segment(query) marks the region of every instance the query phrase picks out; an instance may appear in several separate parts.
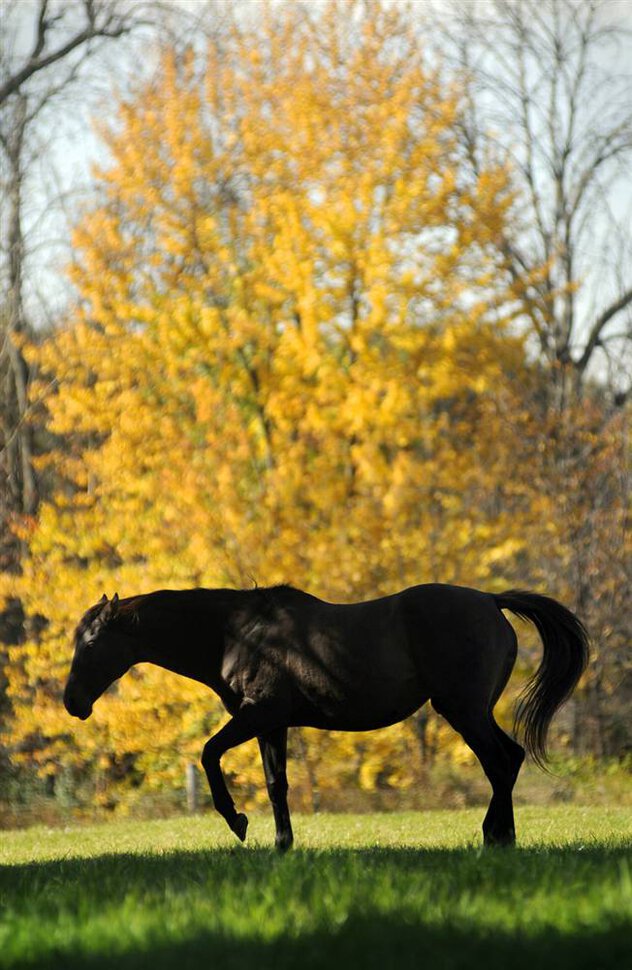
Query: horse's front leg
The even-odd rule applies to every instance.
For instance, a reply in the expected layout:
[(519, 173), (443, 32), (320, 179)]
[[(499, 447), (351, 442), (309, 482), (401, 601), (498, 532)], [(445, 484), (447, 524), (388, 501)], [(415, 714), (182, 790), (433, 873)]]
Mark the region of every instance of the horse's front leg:
[(264, 735), (260, 735), (258, 739), (261, 752), (267, 788), (274, 815), (276, 830), (275, 847), (282, 852), (288, 850), (293, 844), (293, 835), (287, 797), (288, 787), (286, 771), (287, 749), (287, 728), (280, 728)]
[(253, 704), (246, 703), (222, 729), (207, 742), (204, 748), (201, 761), (206, 773), (215, 809), (224, 818), (231, 829), (241, 841), (245, 840), (248, 821), (246, 814), (236, 812), (234, 803), (227, 788), (220, 764), (221, 757), (228, 750), (276, 727), (276, 723), (269, 709)]

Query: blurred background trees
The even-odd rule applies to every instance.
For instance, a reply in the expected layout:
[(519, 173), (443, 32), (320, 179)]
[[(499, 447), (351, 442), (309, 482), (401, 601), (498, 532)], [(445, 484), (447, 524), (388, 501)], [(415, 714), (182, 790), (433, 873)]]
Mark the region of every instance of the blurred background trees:
[(513, 277), (542, 268), (529, 289), (524, 316), (546, 380), (528, 409), (540, 418), (549, 460), (540, 486), (557, 504), (557, 566), (545, 559), (547, 574), (562, 571), (573, 602), (594, 635), (596, 648), (582, 708), (575, 712), (575, 744), (607, 754), (621, 743), (620, 727), (630, 702), (629, 547), (626, 543), (626, 510), (629, 506), (629, 468), (625, 445), (632, 369), (632, 272), (632, 77), (630, 61), (632, 23), (619, 4), (565, 0), (525, 1), (456, 4), (453, 17), (437, 26), (445, 38), (444, 51), (464, 82), (467, 93), (461, 135), (474, 171), (491, 149), (510, 161), (518, 202), (503, 242)]
[[(56, 6), (41, 0), (13, 22), (1, 80), (8, 219), (4, 236), (2, 509), (5, 766), (33, 766), (60, 791), (84, 781), (102, 804), (115, 804), (122, 792), (181, 785), (183, 760), (192, 759), (223, 713), (201, 689), (155, 669), (131, 674), (96, 707), (94, 718), (76, 731), (59, 705), (74, 624), (103, 590), (127, 594), (164, 586), (294, 583), (326, 598), (356, 600), (428, 580), (498, 589), (514, 584), (544, 590), (578, 610), (594, 634), (595, 660), (583, 689), (560, 722), (559, 744), (566, 751), (619, 758), (629, 751), (630, 658), (627, 433), (630, 335), (629, 168), (632, 153), (629, 76), (618, 69), (617, 52), (629, 41), (612, 2), (455, 5), (443, 24), (399, 3), (215, 5), (165, 6), (84, 1)], [(28, 182), (39, 118), (48, 134), (94, 71), (109, 78), (99, 45), (117, 45), (117, 83), (95, 122), (101, 146), (80, 206), (73, 202), (67, 257), (68, 290), (52, 294), (45, 314), (33, 298), (37, 261), (27, 244), (35, 207), (53, 205)], [(312, 801), (343, 784), (398, 791), (412, 786), (438, 749), (458, 763), (463, 751), (434, 715), (424, 714), (378, 738), (297, 735), (294, 744)], [(256, 746), (232, 754), (227, 767), (248, 791), (257, 777)], [(540, 648), (522, 632), (521, 672), (537, 663)], [(149, 55), (138, 69), (135, 42)]]

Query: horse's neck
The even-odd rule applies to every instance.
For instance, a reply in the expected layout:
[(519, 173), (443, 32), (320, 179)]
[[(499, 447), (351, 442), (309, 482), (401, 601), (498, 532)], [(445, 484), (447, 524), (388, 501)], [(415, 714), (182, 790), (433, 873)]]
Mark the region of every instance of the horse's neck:
[(225, 628), (236, 605), (231, 598), (222, 595), (223, 591), (207, 590), (203, 594), (199, 591), (191, 591), (190, 597), (183, 593), (165, 593), (162, 598), (156, 594), (150, 594), (137, 607), (136, 620), (129, 624), (130, 633), (135, 637), (138, 647), (138, 662), (149, 662), (213, 687), (218, 677), (222, 659)]

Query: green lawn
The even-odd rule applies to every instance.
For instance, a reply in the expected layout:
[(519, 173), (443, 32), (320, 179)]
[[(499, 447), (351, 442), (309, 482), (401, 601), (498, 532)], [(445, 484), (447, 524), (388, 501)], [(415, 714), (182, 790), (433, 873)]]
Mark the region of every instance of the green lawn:
[(519, 849), (481, 851), (479, 831), (482, 810), (370, 815), (327, 815), (295, 818), (297, 849), (283, 858), (271, 851), (272, 825), (266, 816), (252, 818), (248, 846), (237, 845), (213, 816), (146, 822), (119, 822), (97, 827), (41, 828), (0, 833), (0, 967), (110, 968), (233, 968), (310, 970), (319, 967), (446, 970), (478, 967), (520, 970), (632, 967), (632, 815), (629, 810), (566, 807), (518, 809)]

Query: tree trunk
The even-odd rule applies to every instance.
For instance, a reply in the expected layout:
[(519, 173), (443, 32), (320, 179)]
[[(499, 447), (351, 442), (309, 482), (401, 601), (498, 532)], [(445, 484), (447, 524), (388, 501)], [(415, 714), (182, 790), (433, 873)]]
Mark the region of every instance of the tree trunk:
[(25, 254), (22, 224), (22, 205), (24, 136), (26, 125), (26, 97), (20, 97), (16, 105), (14, 126), (5, 146), (8, 163), (9, 186), (8, 195), (8, 220), (9, 280), (6, 330), (2, 352), (5, 372), (3, 435), (1, 457), (6, 484), (0, 510), (4, 534), (9, 536), (2, 550), (3, 566), (11, 570), (19, 568), (20, 543), (12, 538), (11, 519), (16, 516), (35, 514), (38, 502), (37, 480), (33, 466), (33, 452), (32, 431), (28, 421), (28, 399), (29, 369), (19, 346), (19, 336), (28, 331), (23, 302), (24, 258)]

